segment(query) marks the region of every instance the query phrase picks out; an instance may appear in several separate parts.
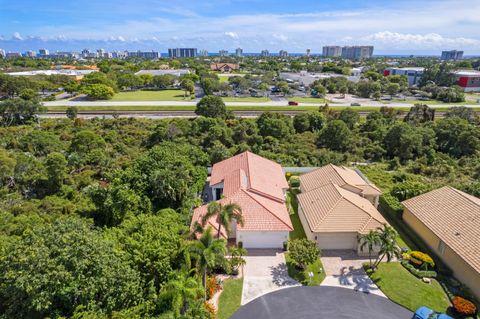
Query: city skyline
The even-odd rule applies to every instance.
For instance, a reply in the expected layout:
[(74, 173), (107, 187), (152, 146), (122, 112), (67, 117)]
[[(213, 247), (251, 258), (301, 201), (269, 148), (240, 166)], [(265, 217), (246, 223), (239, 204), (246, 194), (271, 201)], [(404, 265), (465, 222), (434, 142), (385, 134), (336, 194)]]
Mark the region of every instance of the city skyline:
[(309, 48), (315, 53), (321, 53), (324, 45), (375, 45), (375, 54), (432, 54), (439, 55), (442, 50), (456, 49), (465, 51), (465, 56), (480, 54), (480, 36), (476, 30), (480, 29), (480, 4), (465, 0), (417, 1), (408, 0), (392, 4), (386, 1), (323, 1), (319, 3), (301, 0), (292, 5), (289, 1), (217, 0), (201, 3), (187, 1), (180, 5), (171, 5), (164, 1), (154, 0), (103, 2), (83, 1), (68, 3), (52, 0), (39, 2), (28, 0), (13, 2), (0, 0), (0, 48), (10, 51), (37, 50), (44, 47), (52, 51), (92, 49), (102, 48), (109, 51), (118, 50), (153, 50), (166, 53), (169, 47), (195, 47), (213, 52), (224, 49), (233, 52), (240, 46), (246, 52), (260, 52), (265, 49), (275, 53), (282, 50), (298, 54)]

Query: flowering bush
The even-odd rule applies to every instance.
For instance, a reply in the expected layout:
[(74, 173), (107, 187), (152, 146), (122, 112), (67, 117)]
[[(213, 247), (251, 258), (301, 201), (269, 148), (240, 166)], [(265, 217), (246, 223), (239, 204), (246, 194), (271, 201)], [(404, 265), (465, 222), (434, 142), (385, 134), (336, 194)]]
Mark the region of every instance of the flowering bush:
[(475, 314), (477, 309), (476, 308), (475, 304), (470, 301), (459, 296), (455, 296), (452, 300), (452, 303), (454, 308), (456, 312), (462, 315), (473, 315)]
[(216, 316), (216, 309), (214, 305), (208, 302), (205, 302), (205, 309), (210, 313), (210, 317), (213, 318), (217, 317)]
[(414, 251), (410, 252), (410, 257), (412, 257), (418, 260), (432, 268), (434, 268), (435, 264), (433, 260), (428, 254), (420, 252), (421, 251)]
[(215, 293), (221, 289), (221, 287), (217, 280), (214, 276), (207, 278), (207, 285), (206, 283), (207, 289), (207, 299), (208, 299), (212, 298)]
[(402, 252), (402, 256), (401, 254), (403, 260), (409, 260), (410, 258), (410, 254), (407, 252), (403, 253)]

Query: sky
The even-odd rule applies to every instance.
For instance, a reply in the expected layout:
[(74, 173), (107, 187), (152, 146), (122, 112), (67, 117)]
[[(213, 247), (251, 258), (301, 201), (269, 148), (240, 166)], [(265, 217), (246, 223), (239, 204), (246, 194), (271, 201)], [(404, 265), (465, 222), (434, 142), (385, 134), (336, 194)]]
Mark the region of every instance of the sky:
[(375, 54), (440, 54), (440, 50), (453, 49), (464, 50), (466, 55), (480, 54), (480, 0), (289, 0), (114, 0), (0, 0), (0, 49), (20, 52), (42, 48), (67, 51), (88, 48), (92, 50), (102, 48), (108, 50), (151, 50), (166, 52), (169, 47), (195, 47), (213, 52), (226, 49), (232, 52), (238, 47), (243, 48), (244, 52), (258, 52), (264, 49), (274, 52), (284, 49), (292, 53), (302, 53), (308, 48), (317, 54), (324, 45), (375, 45)]

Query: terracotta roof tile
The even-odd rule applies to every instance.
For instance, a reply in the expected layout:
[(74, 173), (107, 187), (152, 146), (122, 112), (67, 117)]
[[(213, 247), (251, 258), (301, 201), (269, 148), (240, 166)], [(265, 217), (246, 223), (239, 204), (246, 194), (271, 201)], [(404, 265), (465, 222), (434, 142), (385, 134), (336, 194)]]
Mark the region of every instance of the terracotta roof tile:
[(382, 225), (387, 223), (383, 217), (369, 201), (354, 193), (344, 189), (331, 182), (320, 187), (298, 195), (298, 200), (308, 224), (312, 232), (352, 232), (365, 233)]
[[(245, 222), (244, 226), (238, 228), (247, 231), (289, 231), (293, 230), (288, 211), (285, 204), (283, 189), (289, 188), (283, 170), (279, 164), (249, 152), (244, 152), (214, 165), (209, 182), (212, 186), (223, 182), (223, 193), (225, 197), (219, 200), (220, 204), (236, 203), (241, 207)], [(204, 205), (195, 209), (192, 218), (192, 228), (196, 221), (201, 221), (202, 217), (206, 214), (208, 205)], [(211, 218), (207, 223), (217, 230), (218, 224), (215, 218)], [(222, 229), (222, 236), (226, 238), (226, 233)]]
[(480, 199), (449, 186), (446, 186), (401, 202), (405, 208), (406, 208), (449, 247), (454, 251), (472, 267), (480, 273)]
[(345, 188), (347, 184), (352, 188), (365, 195), (380, 195), (381, 191), (373, 184), (371, 183), (354, 170), (344, 166), (340, 167), (332, 164), (330, 164), (300, 176), (300, 182), (304, 191), (309, 191), (325, 185), (329, 183), (333, 183), (343, 188)]

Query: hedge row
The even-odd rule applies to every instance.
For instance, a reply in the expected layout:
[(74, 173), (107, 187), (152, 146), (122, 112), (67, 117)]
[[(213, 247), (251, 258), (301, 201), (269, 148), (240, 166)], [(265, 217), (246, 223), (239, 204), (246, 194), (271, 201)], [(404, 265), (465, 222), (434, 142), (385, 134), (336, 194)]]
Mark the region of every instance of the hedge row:
[(405, 260), (400, 263), (404, 266), (402, 267), (406, 268), (409, 271), (414, 275), (419, 278), (425, 278), (423, 277), (431, 278), (435, 278), (437, 277), (437, 273), (434, 271), (429, 271), (419, 270), (409, 263), (410, 262)]

